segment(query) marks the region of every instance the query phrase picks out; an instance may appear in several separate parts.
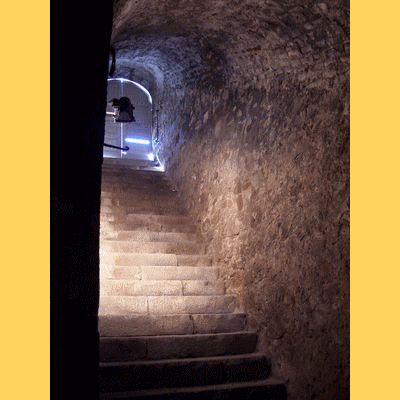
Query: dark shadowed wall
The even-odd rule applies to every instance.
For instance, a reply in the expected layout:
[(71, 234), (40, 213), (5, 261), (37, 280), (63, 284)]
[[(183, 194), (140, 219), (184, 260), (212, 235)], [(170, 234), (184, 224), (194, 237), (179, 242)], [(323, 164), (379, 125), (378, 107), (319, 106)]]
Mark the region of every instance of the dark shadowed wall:
[(51, 224), (50, 228), (51, 240), (51, 330), (50, 334), (51, 356), (51, 399), (72, 399), (93, 400), (98, 398), (98, 344), (97, 319), (99, 299), (99, 242), (100, 188), (106, 102), (106, 85), (112, 17), (112, 2), (92, 2), (82, 9), (77, 9), (74, 3), (53, 6), (51, 14), (51, 113)]

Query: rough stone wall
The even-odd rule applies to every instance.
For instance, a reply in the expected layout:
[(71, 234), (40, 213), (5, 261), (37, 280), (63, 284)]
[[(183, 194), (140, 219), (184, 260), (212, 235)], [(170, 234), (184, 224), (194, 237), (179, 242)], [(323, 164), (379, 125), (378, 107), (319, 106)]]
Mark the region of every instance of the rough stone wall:
[(246, 89), (232, 88), (186, 90), (183, 95), (171, 90), (167, 98), (168, 115), (164, 115), (162, 142), (159, 147), (160, 158), (165, 162), (167, 171), (183, 194), (192, 214), (199, 224), (208, 245), (207, 250), (221, 267), (228, 292), (238, 295), (247, 314), (250, 326), (260, 331), (263, 349), (270, 354), (277, 374), (288, 379), (289, 396), (293, 399), (346, 399), (349, 394), (349, 85), (347, 60), (343, 57), (343, 61), (329, 64), (325, 61), (314, 65), (314, 71), (282, 71), (267, 76), (264, 89), (245, 84)]
[[(113, 44), (129, 68), (137, 75), (142, 67), (157, 72), (154, 76), (157, 98), (161, 103), (159, 117), (159, 142), (155, 148), (168, 173), (182, 194), (207, 243), (207, 251), (223, 269), (222, 277), (230, 293), (236, 293), (248, 315), (249, 325), (260, 332), (262, 349), (271, 356), (275, 374), (287, 379), (290, 399), (349, 399), (349, 5), (347, 1), (244, 1), (206, 0), (199, 2), (167, 0), (160, 9), (155, 0), (146, 8), (143, 1), (119, 1), (114, 24)], [(136, 20), (127, 17), (133, 9)]]
[(271, 355), (277, 374), (288, 379), (291, 398), (345, 399), (348, 393), (349, 361), (349, 134), (348, 115), (343, 103), (348, 97), (348, 85), (333, 87), (329, 90), (319, 89), (303, 90), (287, 76), (276, 77), (270, 90), (248, 90), (244, 92), (223, 90), (215, 96), (207, 95), (186, 100), (183, 110), (197, 110), (203, 119), (193, 117), (182, 125), (191, 134), (169, 141), (163, 154), (168, 154), (166, 161), (167, 170), (182, 193), (208, 244), (207, 251), (222, 268), (222, 275), (229, 292), (238, 295), (247, 314), (250, 326), (260, 331), (264, 350)]

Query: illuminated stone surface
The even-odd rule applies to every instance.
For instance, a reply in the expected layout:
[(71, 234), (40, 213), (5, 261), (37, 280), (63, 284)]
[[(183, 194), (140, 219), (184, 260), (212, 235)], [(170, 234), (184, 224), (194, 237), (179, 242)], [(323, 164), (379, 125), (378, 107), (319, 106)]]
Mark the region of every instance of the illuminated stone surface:
[[(185, 334), (204, 333), (208, 330), (213, 333), (243, 330), (245, 326), (243, 316), (239, 311), (235, 296), (225, 294), (225, 285), (219, 281), (219, 268), (212, 266), (212, 258), (203, 255), (205, 250), (201, 237), (189, 218), (176, 215), (184, 214), (185, 210), (176, 191), (164, 192), (164, 186), (172, 186), (164, 173), (126, 168), (127, 165), (110, 164), (108, 158), (103, 165), (105, 172), (102, 182), (103, 186), (111, 184), (116, 191), (102, 190), (101, 239), (100, 263), (101, 279), (99, 322), (99, 332), (103, 336), (167, 335), (173, 333)], [(137, 189), (126, 192), (120, 187), (131, 186), (132, 182), (136, 185)], [(171, 315), (184, 315), (184, 319), (173, 319)], [(143, 215), (142, 206), (148, 207), (149, 213)], [(138, 321), (144, 324), (139, 331), (137, 325)], [(209, 316), (199, 320), (198, 315)], [(188, 333), (188, 323), (187, 316), (189, 316), (190, 329)], [(134, 209), (139, 209), (138, 214), (134, 213)], [(118, 220), (118, 224), (109, 222)], [(171, 328), (171, 321), (176, 325)], [(169, 208), (165, 204), (174, 206)]]
[[(288, 395), (290, 399), (310, 398), (336, 400), (349, 398), (349, 45), (349, 1), (245, 1), (205, 0), (201, 2), (141, 2), (132, 0), (116, 2), (112, 42), (117, 52), (117, 74), (141, 83), (151, 92), (158, 115), (158, 133), (154, 117), (153, 136), (158, 135), (155, 151), (192, 219), (200, 229), (213, 267), (218, 267), (227, 292), (236, 295), (247, 314), (249, 326), (258, 331), (263, 350), (272, 355), (274, 372), (288, 380)], [(137, 219), (132, 224), (157, 228), (162, 231), (162, 223)], [(106, 215), (110, 226), (128, 226), (128, 221)], [(183, 260), (176, 256), (174, 265), (188, 266)]]
[(215, 333), (238, 332), (245, 330), (246, 315), (242, 313), (233, 313), (229, 314), (199, 314), (191, 315), (187, 314), (161, 315), (137, 314), (121, 315), (102, 315), (99, 319), (99, 332), (101, 337), (135, 337), (173, 335), (200, 334)]

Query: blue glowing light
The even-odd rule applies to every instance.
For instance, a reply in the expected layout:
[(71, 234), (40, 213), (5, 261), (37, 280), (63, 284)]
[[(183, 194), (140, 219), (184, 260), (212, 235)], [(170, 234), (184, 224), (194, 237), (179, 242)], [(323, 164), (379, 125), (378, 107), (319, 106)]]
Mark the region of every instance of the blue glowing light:
[(149, 140), (133, 138), (125, 138), (125, 141), (129, 143), (141, 144), (146, 145), (150, 144), (150, 142)]

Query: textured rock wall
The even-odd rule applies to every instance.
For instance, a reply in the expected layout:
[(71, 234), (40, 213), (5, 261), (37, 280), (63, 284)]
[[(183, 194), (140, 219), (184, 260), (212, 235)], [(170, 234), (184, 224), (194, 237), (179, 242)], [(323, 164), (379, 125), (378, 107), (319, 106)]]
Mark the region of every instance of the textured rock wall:
[(182, 193), (207, 242), (207, 252), (215, 257), (215, 262), (222, 267), (224, 280), (230, 293), (237, 294), (248, 314), (250, 326), (261, 331), (265, 349), (271, 354), (277, 373), (290, 380), (290, 390), (295, 398), (345, 399), (348, 390), (349, 358), (349, 156), (348, 83), (326, 88), (303, 89), (290, 76), (280, 75), (271, 80), (270, 90), (236, 90), (222, 89), (216, 93), (193, 94), (180, 101), (180, 112), (171, 127), (177, 133), (160, 146), (160, 156), (165, 158), (167, 171)]
[(293, 399), (346, 399), (349, 395), (349, 94), (348, 65), (338, 63), (330, 71), (321, 64), (315, 73), (283, 72), (269, 76), (264, 88), (222, 88), (185, 91), (184, 96), (171, 90), (167, 97), (168, 113), (163, 113), (161, 142), (158, 147), (159, 155), (171, 177), (183, 195), (207, 242), (207, 251), (222, 268), (222, 275), (229, 292), (238, 295), (247, 313), (250, 326), (261, 333), (262, 348), (272, 357), (276, 374), (288, 379), (289, 396)]
[(169, 0), (121, 0), (116, 2), (112, 43), (117, 50), (117, 73), (148, 85), (159, 113), (159, 139), (156, 150), (168, 173), (182, 194), (207, 243), (207, 251), (223, 269), (222, 277), (229, 291), (238, 295), (247, 313), (250, 326), (259, 331), (263, 350), (270, 354), (276, 374), (288, 380), (289, 399), (341, 400), (349, 398), (349, 4), (347, 0), (338, 0), (324, 3), (313, 0), (205, 0), (201, 2)]

